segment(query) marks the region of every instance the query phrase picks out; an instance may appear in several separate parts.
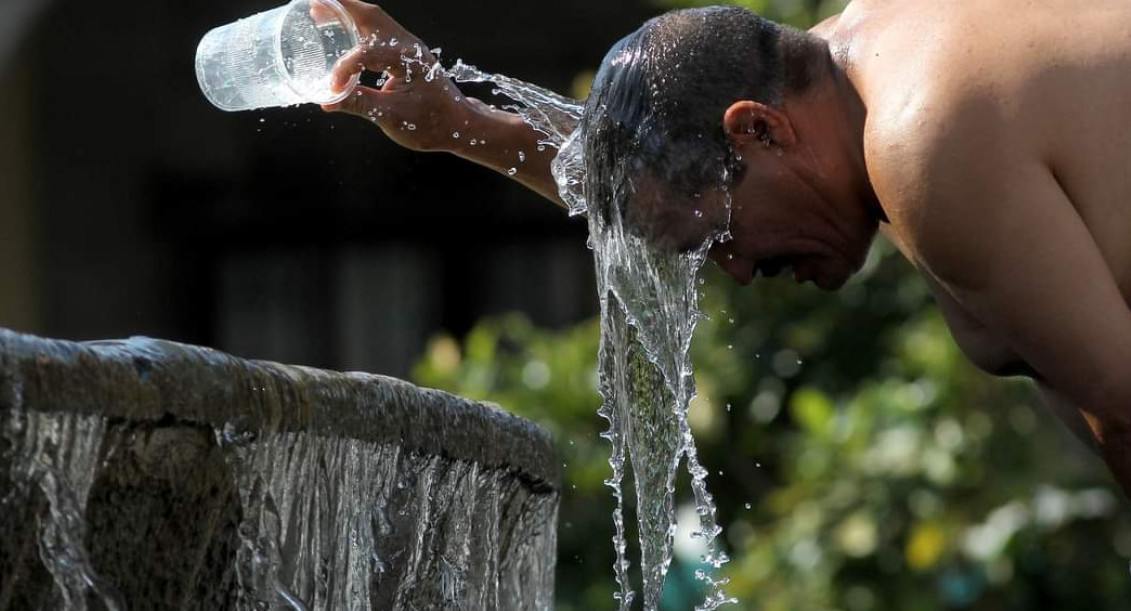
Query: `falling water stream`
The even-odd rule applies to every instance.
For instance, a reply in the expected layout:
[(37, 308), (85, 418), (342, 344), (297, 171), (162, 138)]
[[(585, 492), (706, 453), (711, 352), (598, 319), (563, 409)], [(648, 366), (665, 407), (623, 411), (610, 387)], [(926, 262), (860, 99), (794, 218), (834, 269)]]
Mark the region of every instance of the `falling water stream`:
[[(620, 610), (631, 609), (635, 594), (629, 576), (623, 484), (629, 466), (635, 483), (644, 609), (657, 610), (673, 552), (675, 480), (681, 461), (686, 461), (700, 524), (693, 536), (702, 540), (707, 551), (702, 560), (706, 566), (695, 575), (708, 586), (708, 595), (697, 610), (711, 610), (734, 600), (725, 594), (726, 579), (717, 574), (728, 558), (716, 543), (720, 533), (714, 501), (706, 486), (707, 471), (700, 463), (686, 412), (695, 391), (689, 348), (699, 318), (697, 276), (705, 261), (710, 241), (687, 253), (664, 252), (647, 244), (644, 239), (626, 229), (622, 215), (588, 214), (590, 248), (594, 251), (601, 317), (600, 389), (604, 402), (599, 412), (610, 424), (603, 436), (610, 441), (612, 474), (606, 481), (617, 501), (614, 509), (617, 597)], [(541, 144), (559, 149), (552, 169), (561, 196), (574, 216), (598, 209), (601, 203), (589, 201), (581, 131), (584, 105), (532, 85), (457, 62), (446, 74), (458, 82), (492, 82), (502, 94), (520, 104), (512, 109), (545, 138)]]

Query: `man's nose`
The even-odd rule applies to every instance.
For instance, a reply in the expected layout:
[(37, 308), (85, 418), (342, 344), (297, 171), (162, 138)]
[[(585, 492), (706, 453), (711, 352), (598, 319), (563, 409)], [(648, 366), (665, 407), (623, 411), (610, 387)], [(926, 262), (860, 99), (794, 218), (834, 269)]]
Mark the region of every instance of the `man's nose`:
[(728, 244), (716, 244), (709, 250), (709, 257), (729, 276), (741, 285), (749, 285), (753, 279), (753, 271), (754, 267), (752, 262), (735, 254)]

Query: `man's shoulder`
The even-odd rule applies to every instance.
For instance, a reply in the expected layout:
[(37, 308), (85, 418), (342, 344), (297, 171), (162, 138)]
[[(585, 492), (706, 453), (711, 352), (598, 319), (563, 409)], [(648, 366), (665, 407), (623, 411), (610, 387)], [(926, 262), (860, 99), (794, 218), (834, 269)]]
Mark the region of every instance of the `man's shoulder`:
[(1011, 144), (1012, 138), (997, 119), (997, 113), (977, 106), (994, 102), (970, 92), (942, 93), (924, 92), (885, 112), (870, 113), (866, 130), (865, 149), (869, 178), (895, 232), (920, 264), (933, 268), (945, 261), (956, 261), (959, 268), (968, 264), (963, 255), (959, 235), (970, 235), (970, 225), (993, 216), (994, 193), (1006, 185), (1010, 166), (1018, 163), (1018, 151)]
[(973, 180), (1014, 153), (1009, 146), (1010, 135), (993, 108), (994, 102), (989, 94), (935, 88), (909, 94), (877, 108), (870, 108), (865, 128), (864, 147), (869, 176), (880, 198), (903, 206), (930, 199), (942, 185), (953, 186), (955, 180)]

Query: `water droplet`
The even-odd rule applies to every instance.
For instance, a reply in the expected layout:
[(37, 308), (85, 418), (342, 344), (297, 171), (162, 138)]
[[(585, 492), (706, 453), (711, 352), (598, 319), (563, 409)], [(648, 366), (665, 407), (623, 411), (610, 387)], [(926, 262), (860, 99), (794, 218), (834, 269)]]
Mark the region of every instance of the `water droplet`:
[(457, 132), (453, 132), (452, 137), (454, 139), (458, 139), (460, 138), (460, 134), (457, 130)]
[(507, 172), (509, 176), (513, 176), (517, 174), (517, 169), (512, 167)]
[(526, 158), (525, 152), (519, 151), (518, 156), (518, 158), (520, 162), (524, 162)]
[(407, 126), (408, 130), (411, 131), (415, 131), (417, 128), (416, 124), (410, 123)]
[(752, 504), (748, 502), (744, 504), (744, 506), (746, 510), (750, 510), (752, 508)]

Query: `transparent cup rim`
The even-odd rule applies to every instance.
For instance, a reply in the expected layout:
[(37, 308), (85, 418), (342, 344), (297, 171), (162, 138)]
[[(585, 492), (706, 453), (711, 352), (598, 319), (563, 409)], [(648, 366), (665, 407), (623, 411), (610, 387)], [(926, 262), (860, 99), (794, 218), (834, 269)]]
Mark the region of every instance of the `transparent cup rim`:
[[(277, 72), (283, 76), (283, 80), (287, 87), (299, 97), (309, 103), (322, 104), (334, 104), (342, 101), (350, 95), (360, 80), (360, 74), (354, 74), (348, 84), (341, 93), (324, 100), (309, 99), (306, 94), (298, 90), (293, 83), (294, 79), (283, 63), (282, 54), (282, 25), (284, 20), (280, 19), (274, 33), (274, 53)], [(310, 3), (319, 2), (328, 6), (334, 11), (353, 38), (355, 47), (360, 41), (360, 34), (352, 17), (337, 0), (292, 0), (288, 4), (286, 14), (297, 4), (305, 2)]]

